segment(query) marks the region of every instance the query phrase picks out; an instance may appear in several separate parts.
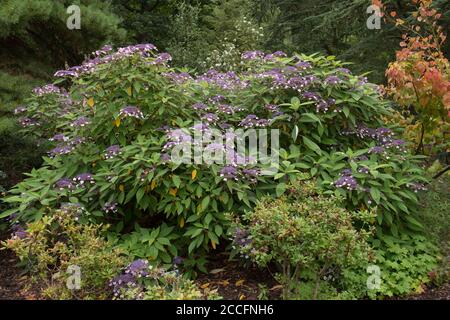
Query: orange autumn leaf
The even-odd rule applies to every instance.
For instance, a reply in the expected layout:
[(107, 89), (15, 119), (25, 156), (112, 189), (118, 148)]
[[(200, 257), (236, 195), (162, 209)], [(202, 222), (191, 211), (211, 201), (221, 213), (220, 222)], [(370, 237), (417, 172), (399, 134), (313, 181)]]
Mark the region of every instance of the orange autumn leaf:
[(176, 188), (170, 188), (169, 190), (169, 194), (173, 196), (176, 196), (178, 191), (178, 189)]
[(94, 106), (95, 102), (93, 98), (92, 97), (87, 100), (87, 104), (92, 108)]

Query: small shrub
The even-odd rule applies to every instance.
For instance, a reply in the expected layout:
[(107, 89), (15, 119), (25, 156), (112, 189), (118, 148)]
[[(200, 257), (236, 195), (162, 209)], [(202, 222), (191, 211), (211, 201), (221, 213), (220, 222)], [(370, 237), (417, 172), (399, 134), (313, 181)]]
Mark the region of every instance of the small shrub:
[(112, 280), (111, 279), (110, 285), (113, 291), (113, 295), (115, 299), (132, 300), (190, 300), (213, 299), (218, 299), (219, 297), (215, 291), (210, 291), (206, 289), (202, 290), (196, 286), (194, 282), (181, 276), (178, 270), (168, 271), (162, 268), (151, 266), (147, 260), (140, 259), (133, 262), (125, 268), (123, 272)]
[[(110, 279), (124, 266), (125, 262), (122, 251), (112, 248), (108, 243), (104, 241), (101, 235), (107, 228), (100, 225), (79, 224), (77, 216), (81, 213), (79, 209), (70, 206), (65, 209), (51, 212), (38, 221), (29, 224), (27, 230), (17, 227), (12, 238), (3, 244), (15, 252), (21, 261), (33, 275), (42, 289), (43, 296), (52, 299), (105, 299), (108, 295), (107, 285)], [(81, 287), (78, 291), (69, 289), (66, 284), (69, 279), (70, 266), (78, 266), (81, 273)]]
[[(244, 222), (248, 225), (239, 225), (235, 232), (234, 242), (241, 254), (250, 259), (260, 266), (266, 267), (272, 263), (278, 264), (281, 270), (278, 278), (283, 286), (283, 298), (301, 297), (303, 292), (302, 278), (309, 277), (315, 283), (310, 298), (317, 299), (319, 295), (320, 286), (329, 271), (368, 264), (371, 257), (371, 250), (367, 241), (371, 232), (363, 230), (374, 216), (367, 212), (355, 213), (343, 209), (339, 204), (339, 200), (332, 196), (327, 197), (318, 193), (313, 183), (309, 182), (297, 182), (289, 188), (289, 196), (284, 196), (276, 200), (265, 198), (257, 205), (254, 211), (244, 216)], [(361, 223), (359, 232), (352, 224)]]

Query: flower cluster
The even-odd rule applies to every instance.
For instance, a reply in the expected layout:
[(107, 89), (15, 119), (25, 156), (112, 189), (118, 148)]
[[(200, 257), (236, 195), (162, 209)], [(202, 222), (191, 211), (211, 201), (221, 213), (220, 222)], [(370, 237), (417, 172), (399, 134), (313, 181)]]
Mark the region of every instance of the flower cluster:
[(50, 137), (49, 141), (58, 142), (65, 142), (69, 141), (69, 138), (67, 137), (63, 134), (58, 134), (54, 135), (51, 139)]
[(342, 171), (341, 176), (338, 180), (334, 182), (335, 187), (340, 188), (345, 188), (348, 190), (353, 190), (357, 189), (358, 185), (357, 181), (356, 180), (352, 175), (352, 171), (350, 169), (346, 169)]
[(220, 170), (219, 176), (223, 178), (224, 181), (232, 180), (237, 181), (241, 178), (253, 183), (257, 182), (257, 178), (260, 174), (260, 170), (251, 168), (249, 169), (245, 168), (241, 169), (237, 168), (235, 164), (231, 165), (228, 165), (224, 167)]
[(59, 94), (63, 92), (60, 88), (52, 84), (48, 84), (41, 87), (37, 87), (33, 89), (33, 93), (37, 96), (41, 96), (49, 94)]
[(67, 178), (61, 178), (55, 183), (55, 187), (56, 189), (61, 191), (66, 190), (71, 190), (75, 189), (75, 186), (71, 180)]
[(232, 236), (233, 244), (233, 248), (242, 247), (248, 246), (252, 241), (248, 231), (244, 229), (238, 228), (236, 228)]
[[(152, 44), (139, 44), (120, 48), (116, 51), (118, 52), (111, 53), (113, 47), (109, 46), (105, 46), (98, 51), (94, 52), (94, 58), (84, 61), (82, 65), (69, 68), (65, 70), (60, 70), (55, 73), (55, 77), (78, 77), (82, 75), (91, 73), (95, 71), (98, 66), (110, 63), (124, 58), (133, 56), (138, 54), (145, 58), (149, 57), (151, 53), (157, 51), (157, 48)], [(168, 58), (168, 55), (160, 56), (158, 62), (164, 63), (162, 62)]]
[(87, 185), (88, 184), (95, 184), (95, 181), (93, 175), (90, 173), (82, 173), (73, 178), (73, 180), (76, 184), (77, 187), (83, 187)]
[(69, 142), (69, 139), (63, 135), (62, 134), (58, 134), (51, 138), (50, 141), (59, 141), (64, 142), (63, 144), (59, 144), (53, 149), (48, 152), (49, 156), (52, 157), (69, 154), (70, 153), (79, 145), (83, 143), (86, 139), (83, 137), (75, 137), (71, 140)]
[(36, 119), (27, 117), (24, 117), (19, 119), (19, 124), (23, 127), (40, 126), (40, 124)]
[(219, 72), (216, 70), (212, 69), (196, 78), (196, 82), (206, 82), (211, 85), (216, 86), (224, 90), (242, 89), (248, 86), (248, 82), (241, 80), (235, 73), (231, 71), (224, 73)]
[(105, 203), (105, 205), (103, 207), (103, 211), (106, 213), (116, 213), (118, 210), (118, 203), (114, 202), (107, 202), (109, 203)]
[(421, 183), (409, 183), (411, 184), (407, 184), (407, 187), (414, 191), (416, 193), (420, 191), (426, 191), (427, 189), (425, 185)]
[(176, 72), (165, 72), (167, 73), (162, 73), (162, 75), (171, 80), (173, 83), (178, 84), (182, 84), (187, 82), (191, 80), (193, 80), (193, 78), (189, 73), (185, 72), (178, 73)]
[(121, 150), (120, 146), (118, 145), (113, 145), (109, 147), (105, 150), (104, 157), (106, 159), (110, 159), (120, 154)]
[(29, 235), (29, 234), (22, 226), (17, 223), (16, 223), (12, 225), (11, 230), (13, 231), (12, 234), (12, 239), (24, 239), (28, 237)]
[(265, 119), (259, 119), (256, 115), (253, 114), (247, 115), (238, 125), (247, 129), (249, 128), (260, 127), (265, 127), (269, 125), (270, 124), (269, 120)]
[(81, 116), (70, 124), (71, 127), (80, 128), (84, 127), (91, 123), (90, 119), (84, 116)]
[(144, 119), (144, 115), (140, 109), (134, 106), (129, 106), (122, 108), (119, 113), (119, 117), (123, 118), (128, 117), (132, 117), (138, 119)]
[(15, 115), (23, 113), (27, 111), (27, 108), (23, 106), (19, 106), (14, 109), (14, 113)]

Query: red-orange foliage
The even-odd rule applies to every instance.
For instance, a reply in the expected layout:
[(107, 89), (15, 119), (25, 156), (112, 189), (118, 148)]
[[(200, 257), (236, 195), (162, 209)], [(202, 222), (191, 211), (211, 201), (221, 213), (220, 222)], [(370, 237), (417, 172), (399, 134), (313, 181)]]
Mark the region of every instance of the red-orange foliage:
[[(396, 60), (390, 64), (386, 71), (387, 83), (386, 91), (403, 109), (402, 125), (406, 125), (406, 136), (417, 141), (418, 145), (417, 151), (424, 151), (423, 144), (424, 142), (433, 147), (441, 147), (448, 148), (448, 138), (450, 110), (450, 65), (448, 60), (443, 54), (441, 48), (446, 38), (441, 26), (438, 25), (438, 21), (441, 16), (432, 6), (432, 0), (411, 0), (417, 7), (417, 11), (413, 12), (414, 22), (410, 23), (399, 18), (394, 20), (396, 26), (405, 30), (400, 43), (401, 50), (397, 51)], [(396, 13), (389, 16), (395, 17)]]

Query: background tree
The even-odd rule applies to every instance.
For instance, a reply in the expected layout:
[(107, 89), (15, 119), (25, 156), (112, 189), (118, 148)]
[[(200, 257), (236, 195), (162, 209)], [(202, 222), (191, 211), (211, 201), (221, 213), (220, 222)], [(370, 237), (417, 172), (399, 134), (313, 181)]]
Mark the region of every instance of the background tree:
[[(35, 149), (36, 145), (32, 142), (17, 135), (18, 128), (12, 116), (15, 107), (31, 90), (35, 86), (51, 79), (51, 75), (66, 64), (75, 65), (80, 63), (85, 55), (100, 47), (104, 43), (123, 41), (126, 36), (126, 31), (119, 25), (121, 21), (119, 17), (113, 13), (110, 5), (107, 1), (91, 0), (68, 1), (39, 0), (2, 0), (0, 9), (0, 167), (9, 174), (8, 185), (15, 182), (22, 171), (38, 163), (40, 156), (39, 152), (29, 152), (29, 147)], [(81, 7), (81, 30), (69, 30), (65, 24), (69, 15), (66, 8), (75, 3)], [(33, 154), (32, 160), (29, 154)]]

